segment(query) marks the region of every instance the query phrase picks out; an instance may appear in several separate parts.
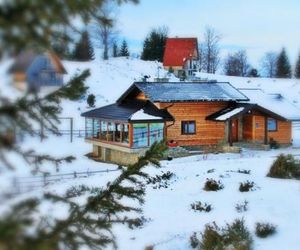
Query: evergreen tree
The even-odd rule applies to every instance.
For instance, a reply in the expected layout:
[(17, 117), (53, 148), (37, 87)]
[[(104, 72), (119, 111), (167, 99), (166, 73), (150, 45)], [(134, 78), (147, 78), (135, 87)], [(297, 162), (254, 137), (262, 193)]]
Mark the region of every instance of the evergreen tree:
[(151, 30), (147, 37), (146, 37), (144, 41), (142, 54), (141, 57), (142, 60), (156, 60), (162, 62), (167, 38), (168, 34), (168, 29), (165, 27), (155, 29)]
[(68, 45), (67, 47), (64, 43), (58, 42), (54, 42), (52, 45), (52, 49), (55, 53), (57, 55), (62, 59), (66, 59), (67, 60), (72, 58), (72, 56), (68, 47)]
[(67, 28), (65, 28), (63, 32), (61, 37), (55, 37), (51, 43), (51, 47), (54, 52), (62, 59), (66, 59), (67, 60), (72, 59), (72, 53), (69, 48), (70, 43), (71, 41), (69, 36), (68, 35)]
[(87, 103), (89, 106), (90, 107), (94, 107), (95, 105), (95, 95), (92, 94), (88, 95), (87, 102)]
[(115, 42), (113, 45), (113, 54), (112, 52), (113, 57), (118, 57), (119, 51), (117, 43)]
[(127, 57), (131, 54), (129, 54), (128, 46), (126, 40), (123, 40), (120, 50), (119, 56), (120, 55), (122, 57)]
[(172, 74), (173, 72), (174, 74), (174, 70), (172, 66), (170, 68), (169, 66), (168, 73)]
[(286, 51), (284, 47), (278, 56), (276, 67), (276, 77), (279, 78), (291, 78), (292, 74), (291, 71), (291, 67)]
[(87, 31), (84, 31), (81, 35), (81, 37), (79, 41), (76, 45), (74, 51), (73, 59), (80, 61), (89, 61), (94, 59), (94, 52), (93, 47), (90, 41), (89, 35)]
[(250, 77), (260, 77), (259, 73), (258, 75), (258, 70), (254, 68), (251, 68), (248, 73), (247, 76)]
[[(95, 0), (91, 1), (83, 0), (69, 1), (53, 0), (45, 2), (44, 0), (26, 1), (17, 1), (0, 1), (0, 15), (1, 33), (0, 54), (5, 51), (6, 52), (16, 53), (28, 47), (40, 47), (49, 49), (53, 40), (63, 37), (64, 33), (63, 27), (67, 27), (74, 30), (74, 19), (85, 24), (89, 22), (97, 11), (103, 9), (106, 0)], [(129, 2), (136, 3), (140, 0), (113, 0), (111, 1), (119, 4)], [(16, 29), (19, 32), (11, 32)], [(97, 17), (101, 20), (101, 15)]]
[(295, 77), (298, 79), (300, 79), (300, 55), (299, 53), (298, 59), (296, 63), (295, 72)]

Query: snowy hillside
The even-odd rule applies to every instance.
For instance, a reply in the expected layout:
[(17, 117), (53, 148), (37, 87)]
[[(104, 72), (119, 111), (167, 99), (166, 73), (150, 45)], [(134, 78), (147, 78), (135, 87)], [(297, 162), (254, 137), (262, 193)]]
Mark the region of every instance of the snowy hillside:
[[(89, 62), (77, 62), (63, 61), (68, 73), (65, 79), (66, 81), (75, 74), (81, 72), (86, 69), (90, 70), (91, 76), (87, 79), (86, 84), (89, 87), (88, 94), (94, 94), (96, 97), (96, 107), (104, 106), (113, 102), (135, 81), (140, 81), (146, 75), (151, 77), (149, 81), (158, 76), (163, 77), (167, 75), (166, 71), (162, 69), (161, 63), (130, 58), (113, 58), (107, 61), (96, 60)], [(287, 102), (298, 108), (289, 111), (292, 115), (298, 112), (300, 116), (300, 80), (294, 79), (279, 79), (257, 78), (231, 77), (223, 75), (218, 75), (202, 73), (197, 74), (201, 79), (214, 80), (222, 82), (229, 82), (235, 87), (239, 89), (244, 89), (246, 95), (254, 95), (248, 89), (260, 89), (267, 94), (281, 94)], [(75, 129), (83, 129), (83, 119), (79, 118), (81, 113), (89, 109), (86, 103), (86, 99), (83, 99), (79, 105), (63, 105), (64, 109), (63, 116), (70, 116), (72, 113), (75, 119)], [(169, 81), (179, 81), (174, 76)], [(272, 102), (266, 106), (274, 106)]]
[[(92, 94), (96, 95), (96, 107), (98, 107), (110, 104), (116, 101), (121, 94), (135, 81), (141, 81), (144, 76), (151, 76), (150, 81), (157, 76), (164, 77), (168, 73), (162, 69), (162, 64), (157, 62), (149, 61), (144, 61), (132, 58), (112, 58), (107, 61), (104, 61), (78, 62), (63, 61), (64, 65), (68, 73), (65, 79), (66, 83), (74, 74), (81, 72), (86, 69), (90, 69), (91, 76), (86, 80), (86, 84), (89, 88), (87, 95)], [(68, 105), (67, 103), (63, 105), (64, 109), (63, 116), (70, 116), (71, 113), (75, 118), (75, 128), (79, 129), (83, 129), (83, 120), (80, 116), (81, 113), (89, 109), (86, 102), (86, 96), (79, 105)]]
[[(210, 223), (214, 221), (221, 226), (231, 222), (237, 218), (244, 218), (247, 225), (254, 239), (254, 250), (267, 249), (277, 250), (286, 249), (295, 250), (299, 249), (300, 241), (298, 231), (300, 220), (299, 181), (267, 178), (266, 174), (277, 155), (281, 153), (292, 154), (299, 158), (300, 153), (299, 149), (289, 148), (262, 152), (258, 151), (244, 150), (238, 154), (218, 154), (198, 155), (161, 162), (162, 168), (147, 167), (146, 171), (152, 177), (171, 171), (172, 177), (158, 189), (159, 183), (147, 184), (146, 189), (145, 203), (143, 207), (145, 220), (143, 227), (132, 230), (122, 225), (115, 226), (113, 230), (116, 234), (117, 244), (121, 250), (142, 249), (152, 244), (155, 250), (173, 250), (178, 249), (191, 250), (189, 238), (193, 233), (202, 231), (206, 223)], [(88, 159), (85, 155), (91, 151), (91, 145), (85, 143), (83, 137), (76, 136), (71, 144), (68, 136), (56, 137), (52, 136), (47, 140), (41, 142), (39, 138), (25, 138), (21, 143), (25, 149), (35, 149), (41, 153), (47, 153), (57, 157), (72, 155), (76, 156), (76, 160), (71, 164), (62, 164), (58, 170), (52, 164), (45, 164), (41, 170), (49, 172), (48, 185), (44, 184), (43, 176), (30, 176), (30, 166), (23, 160), (13, 155), (9, 155), (16, 165), (17, 171), (6, 172), (0, 167), (0, 189), (8, 192), (17, 188), (21, 189), (22, 185), (29, 189), (17, 196), (17, 201), (29, 197), (41, 196), (46, 190), (60, 195), (74, 185), (85, 185), (93, 187), (103, 187), (120, 173), (116, 165), (97, 162)], [(91, 75), (86, 82), (90, 92), (96, 96), (96, 107), (102, 106), (114, 102), (134, 81), (138, 81), (145, 75), (157, 76), (159, 64), (155, 62), (147, 62), (136, 59), (117, 58), (106, 61), (78, 62), (63, 62), (67, 70), (66, 80), (85, 69), (90, 69)], [(228, 81), (237, 88), (259, 88), (268, 93), (281, 93), (289, 103), (300, 106), (300, 81), (292, 79), (286, 80), (230, 77), (200, 73), (201, 78), (206, 78), (221, 81)], [(63, 101), (63, 112), (61, 116), (74, 118), (75, 129), (84, 129), (84, 119), (79, 115), (88, 109), (85, 96), (81, 101), (75, 102)], [(254, 227), (256, 222), (269, 222), (277, 225), (277, 233), (272, 237), (265, 239), (257, 238), (254, 234)], [(40, 213), (60, 218), (69, 213), (61, 205), (56, 206), (45, 203), (42, 207)], [(213, 178), (221, 181), (225, 188), (217, 192), (207, 192), (202, 189), (207, 178)], [(198, 201), (211, 204), (213, 210), (208, 213), (191, 210), (191, 204)], [(255, 190), (245, 193), (239, 192), (239, 184), (248, 180), (255, 183)], [(16, 200), (2, 202), (2, 197), (0, 192), (0, 213)], [(241, 212), (236, 209), (237, 204), (243, 204), (244, 200), (248, 202), (247, 211)], [(1, 91), (12, 90), (8, 85), (1, 85)], [(159, 75), (164, 77), (167, 72), (160, 69)], [(5, 70), (0, 65), (0, 73), (3, 77)], [(248, 174), (242, 173), (238, 170), (251, 170)], [(61, 128), (67, 128), (68, 124), (63, 121)], [(79, 178), (75, 173), (84, 172)], [(100, 171), (92, 175), (91, 171)], [(17, 92), (9, 92), (16, 96)], [(13, 185), (11, 180), (16, 181)]]

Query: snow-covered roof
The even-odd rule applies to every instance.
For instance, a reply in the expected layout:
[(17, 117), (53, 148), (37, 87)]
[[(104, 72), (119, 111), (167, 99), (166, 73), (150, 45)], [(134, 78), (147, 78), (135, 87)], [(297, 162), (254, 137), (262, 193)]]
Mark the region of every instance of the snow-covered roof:
[(140, 120), (154, 120), (163, 119), (162, 117), (150, 115), (146, 113), (145, 113), (143, 109), (141, 109), (139, 110), (132, 115), (130, 119), (131, 121)]
[(158, 109), (155, 105), (148, 101), (130, 101), (132, 102), (124, 103), (120, 104), (116, 103), (95, 109), (89, 111), (82, 114), (82, 116), (90, 118), (96, 118), (108, 120), (123, 121), (136, 121), (134, 122), (141, 121), (149, 120), (168, 121), (172, 121), (173, 119), (171, 115), (165, 110)]
[(300, 109), (300, 79), (293, 79), (271, 78), (263, 78), (245, 77), (229, 76), (218, 74), (210, 74), (202, 72), (195, 73), (197, 78), (206, 80), (224, 81), (228, 82), (236, 88), (239, 89), (261, 89), (264, 93), (268, 94), (277, 93), (282, 95), (287, 100), (294, 105)]
[(248, 103), (257, 104), (289, 120), (300, 120), (300, 109), (294, 105), (291, 101), (287, 99), (279, 93), (275, 94), (268, 94), (264, 92), (264, 91), (260, 89), (256, 89), (240, 88), (239, 90), (245, 94), (249, 99)]
[(198, 58), (198, 45), (197, 38), (167, 38), (164, 54), (163, 60), (163, 64), (165, 67), (168, 66), (183, 66), (186, 60), (195, 56), (195, 51)]
[(288, 119), (268, 109), (257, 104), (247, 103), (229, 103), (227, 107), (216, 112), (206, 117), (207, 120), (220, 121), (224, 121), (235, 118), (239, 117), (245, 114), (250, 113), (254, 110), (255, 110), (275, 119), (282, 120), (284, 121)]
[(230, 111), (215, 118), (215, 120), (222, 121), (224, 121), (237, 114), (243, 111), (244, 109), (244, 107), (239, 107), (237, 108), (236, 108)]

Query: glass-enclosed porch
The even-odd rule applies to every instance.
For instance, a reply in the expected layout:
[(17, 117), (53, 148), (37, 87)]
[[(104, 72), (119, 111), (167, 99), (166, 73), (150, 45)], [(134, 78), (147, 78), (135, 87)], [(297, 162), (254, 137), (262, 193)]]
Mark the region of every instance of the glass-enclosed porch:
[(117, 145), (130, 148), (143, 148), (150, 147), (154, 142), (163, 140), (165, 133), (165, 122), (146, 122), (132, 123), (121, 121), (106, 120), (102, 120), (98, 118), (85, 118), (85, 136), (87, 140), (92, 140), (99, 141), (105, 143)]

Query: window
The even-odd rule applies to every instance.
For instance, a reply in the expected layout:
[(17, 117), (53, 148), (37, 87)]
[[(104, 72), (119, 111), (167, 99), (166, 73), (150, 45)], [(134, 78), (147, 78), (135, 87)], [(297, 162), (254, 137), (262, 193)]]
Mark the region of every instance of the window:
[(137, 124), (133, 124), (133, 144), (134, 148), (138, 148), (151, 146), (154, 142), (163, 140), (164, 134), (164, 124), (162, 123), (139, 123)]
[(196, 134), (196, 122), (194, 121), (183, 121), (182, 120), (181, 125), (182, 134)]
[(127, 143), (128, 145), (129, 141), (129, 126), (130, 125), (126, 124), (121, 125), (123, 126), (123, 132), (122, 141), (123, 143)]
[(140, 124), (134, 124), (133, 127), (133, 143), (134, 147), (138, 148), (139, 147), (147, 147), (148, 145), (148, 124), (146, 123), (142, 123)]
[(103, 121), (101, 121), (101, 126), (100, 124), (101, 128), (100, 139), (103, 140), (107, 140), (107, 130), (108, 132), (107, 128), (108, 124), (107, 126), (107, 122)]
[(89, 118), (86, 118), (86, 126), (85, 124), (86, 130), (86, 138), (92, 138), (93, 136), (93, 119)]
[(93, 131), (93, 138), (99, 138), (100, 136), (100, 121), (97, 119), (93, 119), (93, 129), (92, 127)]
[(269, 132), (270, 131), (277, 131), (277, 122), (276, 120), (272, 118), (268, 118), (267, 127)]
[(149, 124), (150, 134), (150, 144), (151, 146), (154, 142), (163, 140), (164, 128), (164, 124), (162, 123), (151, 123)]

